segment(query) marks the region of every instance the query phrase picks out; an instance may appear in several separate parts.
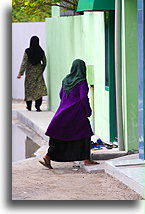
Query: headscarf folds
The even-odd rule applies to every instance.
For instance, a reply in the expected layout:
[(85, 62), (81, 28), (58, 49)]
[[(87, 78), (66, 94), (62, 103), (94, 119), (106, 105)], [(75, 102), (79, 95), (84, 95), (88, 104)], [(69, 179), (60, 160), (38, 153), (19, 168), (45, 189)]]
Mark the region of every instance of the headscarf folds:
[(86, 80), (86, 66), (84, 61), (79, 59), (75, 59), (77, 60), (74, 60), (70, 71), (70, 75), (69, 73), (63, 80), (63, 89), (66, 93), (68, 96), (69, 94), (78, 83), (83, 80)]
[(39, 42), (39, 38), (36, 36), (32, 36), (34, 37), (31, 37), (30, 43), (30, 47), (25, 50), (26, 54), (27, 52), (28, 58), (28, 59), (32, 65), (36, 65), (41, 62), (42, 59), (44, 55), (44, 52), (42, 48), (40, 47)]

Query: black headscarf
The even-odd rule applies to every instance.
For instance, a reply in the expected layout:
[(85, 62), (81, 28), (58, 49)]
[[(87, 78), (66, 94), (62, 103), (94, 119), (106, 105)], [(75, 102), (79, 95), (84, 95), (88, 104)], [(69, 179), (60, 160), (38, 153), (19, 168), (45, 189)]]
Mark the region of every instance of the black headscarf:
[(30, 43), (30, 47), (25, 50), (26, 54), (27, 52), (28, 58), (28, 59), (32, 65), (36, 65), (41, 62), (42, 59), (44, 55), (44, 52), (42, 48), (40, 47), (39, 42), (39, 38), (36, 36), (32, 36), (34, 37), (31, 37)]
[(75, 61), (74, 59), (70, 72), (71, 73), (67, 75), (63, 80), (63, 89), (66, 93), (68, 95), (71, 91), (77, 84), (78, 83), (83, 80), (86, 80), (86, 66), (84, 61), (80, 59), (76, 59)]

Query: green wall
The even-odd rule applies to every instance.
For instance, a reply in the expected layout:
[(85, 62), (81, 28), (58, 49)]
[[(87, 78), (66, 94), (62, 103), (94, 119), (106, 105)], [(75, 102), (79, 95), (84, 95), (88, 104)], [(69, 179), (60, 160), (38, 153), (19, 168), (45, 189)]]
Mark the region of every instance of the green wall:
[(123, 123), (124, 133), (125, 149), (126, 151), (131, 150), (138, 150), (138, 61), (137, 63), (138, 58), (137, 37), (137, 0), (122, 0), (122, 90), (123, 112)]
[[(46, 37), (47, 55), (48, 67), (47, 65), (48, 72), (49, 94), (49, 104), (50, 110), (55, 111), (59, 104), (59, 98), (58, 94), (61, 86), (62, 79), (69, 73), (72, 62), (74, 59), (79, 58), (85, 61), (87, 65), (94, 65), (94, 108), (95, 122), (94, 120), (95, 128), (95, 134), (99, 137), (105, 141), (109, 141), (109, 95), (108, 91), (105, 91), (105, 57), (104, 26), (104, 12), (87, 12), (83, 16), (63, 17), (50, 18), (46, 19)], [(91, 94), (89, 94), (90, 100), (91, 98)]]
[[(49, 89), (49, 109), (55, 112), (59, 105), (59, 92), (63, 78), (69, 73), (72, 62), (75, 58), (80, 58), (85, 61), (87, 65), (93, 65), (94, 71), (94, 130), (96, 135), (106, 142), (110, 140), (109, 131), (109, 91), (105, 90), (105, 55), (104, 20), (104, 12), (86, 12), (81, 16), (46, 18), (46, 36), (47, 56), (48, 66), (47, 64)], [(133, 150), (138, 150), (138, 84), (137, 43), (137, 0), (122, 0), (122, 26), (121, 30), (122, 34), (121, 46), (122, 62), (122, 92), (123, 126), (125, 149), (126, 151)], [(90, 102), (91, 104), (91, 93), (89, 93)]]

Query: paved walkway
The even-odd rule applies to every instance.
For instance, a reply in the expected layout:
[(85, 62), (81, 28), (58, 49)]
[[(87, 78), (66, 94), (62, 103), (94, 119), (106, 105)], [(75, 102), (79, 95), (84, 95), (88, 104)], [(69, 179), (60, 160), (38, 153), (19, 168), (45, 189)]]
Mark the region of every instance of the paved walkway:
[[(16, 121), (26, 125), (26, 126), (31, 128), (37, 135), (33, 134), (33, 136), (39, 135), (42, 139), (40, 145), (40, 149), (38, 150), (36, 158), (32, 158), (16, 162), (13, 163), (13, 200), (21, 199), (24, 200), (38, 200), (38, 198), (41, 200), (53, 200), (57, 199), (64, 200), (106, 200), (138, 200), (142, 199), (143, 193), (143, 175), (142, 177), (143, 169), (142, 162), (138, 158), (138, 154), (134, 155), (123, 156), (127, 153), (123, 152), (120, 152), (116, 149), (110, 150), (102, 149), (104, 150), (96, 151), (92, 150), (92, 159), (100, 159), (100, 165), (87, 167), (82, 164), (82, 162), (78, 163), (79, 162), (74, 163), (80, 165), (79, 169), (73, 167), (73, 163), (57, 163), (53, 162), (54, 169), (51, 171), (44, 168), (38, 164), (38, 159), (42, 157), (45, 153), (47, 149), (48, 145), (47, 146), (48, 137), (44, 134), (49, 123), (54, 114), (53, 112), (47, 112), (47, 105), (45, 101), (43, 101), (42, 112), (36, 112), (34, 106), (32, 111), (30, 112), (25, 109), (25, 103), (22, 101), (13, 100), (12, 106), (13, 112), (13, 117), (14, 121)], [(64, 196), (65, 194), (59, 195), (61, 191), (56, 187), (63, 185), (58, 181), (61, 176), (65, 181), (67, 187), (72, 194), (69, 198), (68, 195)], [(69, 182), (73, 185), (69, 176), (69, 175), (78, 182), (78, 185), (80, 185), (79, 192), (73, 193), (72, 188), (69, 187)], [(46, 183), (46, 190), (49, 186), (51, 190), (51, 182), (54, 183), (54, 179), (56, 181), (55, 185), (53, 184), (55, 187), (57, 194), (53, 195), (53, 191), (49, 191), (52, 193), (49, 195), (40, 190), (42, 186), (43, 191)], [(86, 185), (81, 189), (82, 176), (84, 178)], [(27, 183), (29, 187), (27, 191), (23, 190), (23, 185)], [(95, 190), (90, 192), (93, 194), (87, 193), (87, 199), (83, 192), (90, 191), (90, 188)], [(104, 157), (108, 159), (110, 158), (119, 157), (111, 160), (103, 161)], [(34, 196), (34, 194), (37, 189), (42, 193)], [(32, 181), (32, 180), (34, 175), (37, 178)], [(94, 140), (96, 140), (96, 136), (93, 136)], [(19, 181), (24, 179), (24, 183)], [(115, 193), (110, 195), (110, 192), (114, 192)], [(37, 188), (34, 188), (34, 184), (37, 186)], [(95, 192), (99, 191), (100, 195)], [(133, 166), (131, 162), (129, 162), (133, 160)], [(111, 176), (118, 177), (116, 179)], [(123, 181), (121, 182), (117, 180), (117, 179)], [(133, 192), (134, 189), (137, 193)], [(127, 158), (130, 161), (126, 161)], [(105, 186), (104, 182), (107, 182)], [(30, 187), (31, 191), (28, 191)], [(108, 173), (106, 175), (105, 171)], [(89, 182), (89, 187), (88, 189), (88, 184)], [(140, 196), (137, 194), (139, 192)], [(111, 185), (109, 184), (111, 181)], [(65, 180), (69, 179), (68, 181)], [(35, 184), (38, 183), (39, 185)], [(122, 184), (125, 183), (126, 185)], [(130, 188), (126, 187), (129, 186)]]

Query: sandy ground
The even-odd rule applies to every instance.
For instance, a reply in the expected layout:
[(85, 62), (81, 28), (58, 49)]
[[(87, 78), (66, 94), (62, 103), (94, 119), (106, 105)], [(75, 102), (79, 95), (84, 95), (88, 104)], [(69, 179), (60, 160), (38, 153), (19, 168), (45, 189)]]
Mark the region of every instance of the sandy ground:
[(50, 170), (44, 167), (38, 162), (38, 158), (30, 158), (20, 162), (13, 163), (12, 184), (12, 200), (142, 200), (142, 197), (121, 182), (107, 174), (103, 172), (91, 173), (86, 172), (82, 167), (78, 170), (73, 170), (73, 163), (64, 163), (52, 162), (53, 169)]
[[(74, 170), (72, 162), (68, 163), (64, 163), (52, 162), (53, 169), (50, 170), (41, 165), (38, 161), (39, 160), (38, 156), (34, 158), (30, 158), (25, 160), (12, 163), (12, 200), (142, 200), (141, 196), (129, 188), (121, 182), (107, 174), (105, 172), (99, 171), (95, 173), (89, 173), (82, 167), (78, 170)], [(12, 107), (14, 109), (25, 109), (25, 102), (21, 101), (13, 100)], [(41, 152), (40, 158), (44, 154), (44, 150), (47, 146), (45, 145)], [(44, 103), (44, 108), (46, 108), (46, 102), (42, 102)], [(40, 141), (43, 146), (42, 140), (38, 139), (39, 143)]]

